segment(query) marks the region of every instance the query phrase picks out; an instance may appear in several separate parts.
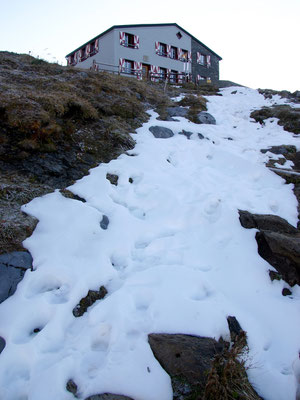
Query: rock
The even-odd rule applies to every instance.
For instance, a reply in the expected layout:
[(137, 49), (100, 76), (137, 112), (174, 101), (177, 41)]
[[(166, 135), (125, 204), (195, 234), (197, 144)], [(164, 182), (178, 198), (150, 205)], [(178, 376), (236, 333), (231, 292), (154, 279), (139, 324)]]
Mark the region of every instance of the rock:
[(230, 93), (232, 94), (236, 94), (237, 92), (237, 90), (235, 90)]
[(5, 340), (1, 337), (0, 338), (0, 355), (4, 349), (6, 345), (6, 344)]
[(279, 146), (271, 146), (270, 148), (266, 149), (261, 149), (260, 151), (265, 154), (267, 152), (271, 152), (271, 153), (279, 155), (280, 154), (284, 155), (292, 153), (296, 153), (296, 147), (292, 145), (281, 145)]
[(284, 130), (298, 134), (300, 133), (300, 109), (290, 107), (289, 105), (275, 105), (272, 107), (263, 107), (262, 109), (253, 111), (249, 116), (257, 122), (263, 124), (265, 119), (272, 118), (278, 118), (279, 120), (278, 124), (283, 126)]
[(169, 138), (173, 136), (174, 136), (174, 134), (171, 129), (160, 126), (151, 126), (149, 129), (151, 133), (152, 133), (155, 138)]
[(236, 318), (237, 317), (232, 316), (228, 316), (227, 319), (229, 329), (231, 337), (231, 341), (234, 342), (235, 342), (236, 339), (243, 331), (239, 323)]
[(225, 342), (217, 341), (212, 338), (195, 336), (180, 334), (149, 334), (148, 340), (154, 355), (165, 371), (171, 376), (174, 395), (173, 399), (176, 400), (182, 399), (185, 394), (192, 392), (195, 388), (203, 390), (205, 386), (207, 377), (207, 371), (210, 369), (212, 360), (215, 355), (223, 351)]
[(100, 300), (104, 298), (108, 292), (104, 286), (99, 287), (99, 291), (89, 290), (87, 296), (81, 299), (79, 303), (73, 310), (73, 314), (75, 317), (79, 317), (83, 315), (91, 305), (92, 305), (98, 300)]
[(272, 265), (282, 276), (282, 277), (290, 286), (294, 286), (296, 284), (300, 285), (300, 238), (280, 233), (267, 231), (261, 231), (256, 233), (256, 239), (258, 246), (258, 251), (259, 255)]
[(198, 133), (199, 140), (200, 138), (201, 140), (205, 138), (201, 133)]
[(31, 254), (28, 252), (23, 251), (23, 252), (19, 251), (15, 251), (15, 252), (8, 253), (0, 255), (0, 264), (4, 264), (7, 266), (19, 268), (24, 269), (31, 269), (33, 260)]
[(85, 399), (86, 400), (134, 400), (131, 398), (123, 395), (115, 394), (105, 393), (103, 394), (93, 395)]
[(169, 117), (175, 117), (173, 116), (182, 117), (186, 117), (188, 113), (188, 109), (187, 109), (183, 107), (178, 106), (174, 107), (170, 107), (166, 108), (166, 110), (168, 114)]
[(278, 280), (279, 282), (282, 278), (282, 277), (277, 271), (269, 270), (269, 274), (271, 281)]
[(107, 216), (105, 215), (104, 214), (100, 223), (100, 227), (104, 230), (106, 230), (107, 229), (109, 224), (109, 220)]
[(182, 131), (178, 133), (181, 135), (183, 135), (187, 137), (187, 139), (191, 139), (190, 138), (193, 133), (194, 132), (190, 132), (188, 131), (182, 130)]
[(287, 222), (286, 220), (280, 217), (275, 215), (263, 214), (253, 214), (247, 211), (239, 210), (239, 216), (240, 222), (243, 227), (248, 229), (255, 228), (261, 230), (274, 231), (272, 232), (291, 234), (297, 234), (298, 230)]
[(282, 218), (274, 215), (266, 215), (252, 214), (246, 211), (239, 210), (241, 225), (246, 228), (255, 228), (259, 230), (255, 236), (258, 246), (258, 254), (276, 269), (279, 274), (274, 273), (274, 270), (269, 272), (271, 280), (283, 278), (290, 286), (294, 286), (296, 284), (300, 284), (300, 238), (299, 231)]
[(286, 288), (285, 287), (282, 291), (282, 295), (284, 296), (288, 296), (292, 295), (292, 291), (291, 293), (290, 289)]
[(216, 125), (216, 121), (214, 117), (210, 114), (206, 112), (203, 111), (199, 113), (198, 114), (197, 116), (200, 124), (211, 124)]
[(77, 390), (78, 389), (76, 383), (71, 379), (69, 379), (66, 385), (66, 390), (73, 394), (76, 398)]
[(110, 181), (110, 183), (116, 186), (118, 185), (118, 177), (119, 179), (118, 175), (107, 173), (106, 175), (106, 179)]
[(15, 293), (18, 283), (22, 280), (26, 270), (32, 268), (32, 258), (29, 252), (16, 252), (9, 253), (0, 255), (0, 303), (2, 302)]

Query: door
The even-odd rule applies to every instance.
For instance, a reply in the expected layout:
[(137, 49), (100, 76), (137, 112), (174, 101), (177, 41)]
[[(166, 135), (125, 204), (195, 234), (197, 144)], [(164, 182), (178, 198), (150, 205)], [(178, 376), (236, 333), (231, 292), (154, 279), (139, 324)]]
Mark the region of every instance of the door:
[(143, 78), (144, 78), (148, 79), (149, 75), (150, 67), (150, 65), (146, 64), (142, 64), (142, 72)]

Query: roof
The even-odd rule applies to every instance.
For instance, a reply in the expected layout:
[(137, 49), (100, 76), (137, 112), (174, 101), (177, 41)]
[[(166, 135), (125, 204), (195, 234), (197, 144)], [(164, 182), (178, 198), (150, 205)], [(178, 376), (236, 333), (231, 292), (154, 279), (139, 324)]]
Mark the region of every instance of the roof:
[(168, 26), (175, 26), (179, 29), (185, 33), (213, 54), (220, 60), (222, 60), (222, 58), (208, 47), (176, 23), (162, 23), (158, 24), (144, 24), (122, 25), (115, 25), (111, 27), (102, 33), (91, 39), (90, 40), (74, 50), (65, 56), (67, 57), (69, 56), (83, 47), (89, 43), (103, 36), (109, 32), (115, 29), (134, 28), (147, 27)]

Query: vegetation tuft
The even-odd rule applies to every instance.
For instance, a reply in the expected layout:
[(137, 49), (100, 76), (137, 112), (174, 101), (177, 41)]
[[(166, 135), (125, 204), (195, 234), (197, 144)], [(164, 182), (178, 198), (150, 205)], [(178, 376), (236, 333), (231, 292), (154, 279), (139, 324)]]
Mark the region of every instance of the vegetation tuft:
[(217, 354), (212, 362), (212, 366), (208, 374), (207, 382), (202, 400), (257, 400), (261, 399), (253, 388), (249, 382), (246, 371), (245, 360), (244, 362), (245, 356), (248, 352), (246, 335), (245, 331), (241, 331), (235, 340), (233, 346), (229, 349), (224, 348), (224, 350), (221, 354)]

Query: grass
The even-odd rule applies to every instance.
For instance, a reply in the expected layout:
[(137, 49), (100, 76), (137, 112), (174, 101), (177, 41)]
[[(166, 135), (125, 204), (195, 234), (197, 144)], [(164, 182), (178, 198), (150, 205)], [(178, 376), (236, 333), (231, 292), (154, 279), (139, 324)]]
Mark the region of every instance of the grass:
[(216, 355), (215, 359), (213, 360), (211, 369), (208, 373), (208, 378), (203, 397), (197, 400), (256, 400), (261, 399), (255, 391), (249, 382), (246, 371), (245, 359), (248, 351), (247, 344), (246, 334), (243, 330), (237, 337), (233, 345), (230, 349), (224, 349), (223, 353)]

